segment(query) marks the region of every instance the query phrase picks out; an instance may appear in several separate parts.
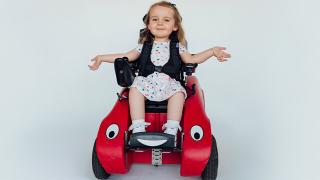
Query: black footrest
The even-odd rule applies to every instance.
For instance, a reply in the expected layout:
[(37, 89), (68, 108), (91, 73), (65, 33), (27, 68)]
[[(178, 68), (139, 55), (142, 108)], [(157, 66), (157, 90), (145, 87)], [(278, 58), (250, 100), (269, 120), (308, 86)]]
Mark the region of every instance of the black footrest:
[(175, 136), (164, 133), (150, 133), (142, 132), (140, 133), (136, 133), (132, 134), (129, 140), (128, 144), (128, 148), (131, 149), (141, 148), (142, 149), (150, 148), (169, 149), (173, 149), (176, 147), (176, 143)]

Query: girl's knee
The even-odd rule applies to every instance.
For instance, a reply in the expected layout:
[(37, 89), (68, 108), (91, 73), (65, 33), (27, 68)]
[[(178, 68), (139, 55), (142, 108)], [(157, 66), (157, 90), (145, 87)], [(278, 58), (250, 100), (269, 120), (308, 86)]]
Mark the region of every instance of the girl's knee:
[(135, 87), (131, 87), (129, 90), (129, 96), (142, 97), (144, 98), (144, 95)]
[(172, 99), (173, 97), (176, 98), (183, 99), (184, 101), (185, 97), (185, 94), (183, 92), (179, 91), (177, 92), (174, 94), (173, 93)]
[(131, 87), (129, 90), (129, 94), (136, 94), (140, 93), (138, 89), (135, 87)]
[(185, 98), (185, 94), (182, 92), (180, 91), (176, 93), (177, 95), (183, 98)]
[(135, 87), (130, 87), (129, 90), (129, 92), (132, 92), (137, 91), (137, 88)]

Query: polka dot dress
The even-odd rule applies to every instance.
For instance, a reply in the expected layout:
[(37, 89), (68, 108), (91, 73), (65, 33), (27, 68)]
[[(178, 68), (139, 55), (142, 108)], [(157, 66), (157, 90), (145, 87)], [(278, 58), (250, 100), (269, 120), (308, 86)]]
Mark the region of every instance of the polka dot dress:
[[(180, 82), (173, 79), (165, 73), (154, 72), (146, 77), (140, 76), (135, 77), (134, 81), (131, 87), (136, 87), (148, 100), (155, 101), (163, 101), (169, 98), (174, 94), (179, 91), (184, 93), (186, 99), (187, 95), (185, 89), (181, 86)], [(170, 42), (158, 42), (154, 41), (151, 53), (151, 59), (152, 63), (156, 66), (164, 66), (168, 62), (170, 54)], [(179, 53), (181, 54), (188, 51), (183, 45), (179, 44)], [(136, 50), (141, 54), (143, 44), (139, 44)]]

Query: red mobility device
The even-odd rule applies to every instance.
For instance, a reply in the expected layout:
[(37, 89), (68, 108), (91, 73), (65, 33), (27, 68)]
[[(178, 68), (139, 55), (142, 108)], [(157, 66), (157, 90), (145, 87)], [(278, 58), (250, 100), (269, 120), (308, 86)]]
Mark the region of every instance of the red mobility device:
[[(193, 64), (185, 64), (181, 71), (182, 81), (187, 91), (188, 96), (185, 102), (181, 123), (182, 131), (175, 136), (163, 133), (162, 127), (166, 122), (167, 101), (159, 102), (146, 101), (145, 121), (151, 123), (146, 129), (146, 133), (138, 133), (132, 134), (128, 129), (131, 123), (128, 99), (129, 89), (125, 87), (118, 95), (118, 99), (110, 113), (105, 117), (101, 123), (93, 149), (92, 158), (92, 165), (95, 176), (99, 179), (106, 179), (112, 174), (124, 174), (128, 172), (133, 163), (146, 164), (151, 164), (155, 166), (166, 164), (180, 164), (180, 176), (201, 176), (203, 180), (215, 180), (217, 176), (218, 164), (218, 155), (216, 141), (211, 131), (210, 121), (205, 112), (205, 102), (203, 92), (196, 77), (192, 75), (197, 65)], [(133, 63), (128, 63), (125, 58), (118, 58), (115, 63), (115, 68), (119, 85), (124, 86), (122, 82), (128, 80), (128, 73), (136, 68)], [(121, 79), (121, 75), (125, 75), (126, 80)]]

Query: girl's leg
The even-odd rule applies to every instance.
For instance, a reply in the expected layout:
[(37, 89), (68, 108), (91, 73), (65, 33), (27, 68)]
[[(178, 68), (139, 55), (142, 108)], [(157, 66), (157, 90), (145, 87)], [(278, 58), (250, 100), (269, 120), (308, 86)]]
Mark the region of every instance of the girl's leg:
[(134, 88), (130, 88), (129, 93), (129, 103), (130, 113), (132, 121), (132, 125), (129, 128), (129, 130), (133, 130), (133, 133), (141, 132), (145, 132), (145, 125), (146, 127), (147, 123), (145, 123), (145, 98), (141, 92), (136, 88), (132, 87)]
[(175, 135), (180, 127), (179, 125), (182, 115), (185, 100), (185, 96), (183, 92), (177, 92), (169, 98), (168, 102), (167, 113), (167, 123), (164, 125), (166, 129), (165, 132), (165, 133)]
[(140, 92), (137, 88), (133, 87), (134, 88), (130, 88), (129, 93), (129, 103), (131, 119), (133, 120), (140, 119), (144, 119), (145, 117), (145, 98), (141, 92), (140, 94)]

